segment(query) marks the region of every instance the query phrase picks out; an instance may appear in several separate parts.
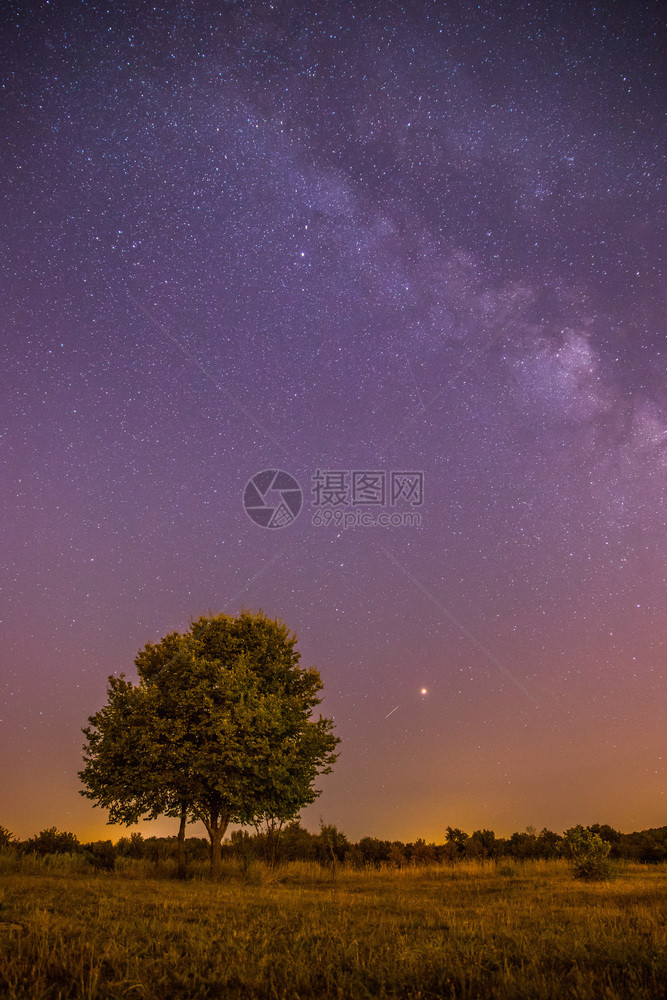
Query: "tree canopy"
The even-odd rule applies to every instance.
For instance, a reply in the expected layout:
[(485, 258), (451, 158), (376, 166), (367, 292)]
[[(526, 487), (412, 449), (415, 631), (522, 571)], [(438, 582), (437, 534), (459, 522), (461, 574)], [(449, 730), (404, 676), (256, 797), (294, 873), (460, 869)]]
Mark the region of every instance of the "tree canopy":
[(210, 837), (212, 867), (220, 868), (220, 843), (228, 824), (291, 819), (320, 793), (313, 787), (318, 774), (329, 773), (337, 755), (332, 719), (312, 716), (321, 699), (322, 682), (316, 668), (300, 668), (295, 636), (282, 621), (246, 611), (235, 617), (223, 614), (197, 619), (186, 633), (171, 633), (156, 644), (147, 644), (134, 659), (140, 681), (135, 685), (123, 676), (109, 678), (108, 703), (90, 719), (85, 730), (84, 767), (79, 775), (85, 787), (81, 793), (109, 811), (109, 822), (133, 823), (140, 819), (165, 815), (182, 817), (178, 841), (183, 841), (186, 819), (202, 820)]

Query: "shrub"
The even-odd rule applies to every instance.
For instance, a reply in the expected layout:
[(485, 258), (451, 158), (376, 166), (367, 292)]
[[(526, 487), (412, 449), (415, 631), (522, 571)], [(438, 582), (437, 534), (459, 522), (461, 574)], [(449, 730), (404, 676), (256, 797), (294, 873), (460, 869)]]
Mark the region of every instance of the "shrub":
[(397, 841), (391, 843), (388, 858), (388, 863), (389, 867), (401, 869), (406, 863), (406, 858), (403, 844)]
[(3, 826), (0, 826), (0, 849), (6, 848), (12, 846), (15, 841), (15, 837), (8, 829)]
[(116, 844), (116, 848), (118, 856), (137, 860), (142, 859), (146, 853), (146, 846), (141, 832), (133, 832), (130, 838), (126, 837), (121, 837)]
[(253, 839), (246, 830), (237, 830), (231, 833), (230, 841), (233, 847), (235, 856), (240, 860), (244, 873), (247, 873), (251, 864), (256, 859), (256, 845)]
[(364, 868), (365, 864), (364, 854), (358, 846), (354, 845), (348, 849), (345, 855), (345, 863), (356, 869), (360, 869)]
[(55, 826), (42, 831), (37, 835), (26, 842), (24, 846), (26, 851), (35, 853), (40, 856), (55, 854), (70, 854), (77, 853), (82, 849), (78, 839), (73, 833), (58, 831)]
[(422, 865), (435, 864), (436, 860), (436, 850), (435, 845), (427, 843), (421, 838), (411, 845), (411, 860), (416, 864)]
[(365, 863), (370, 863), (377, 867), (381, 864), (388, 861), (390, 850), (390, 843), (376, 838), (364, 837), (359, 842), (357, 846), (363, 856)]
[(316, 843), (316, 852), (317, 860), (322, 864), (335, 869), (336, 865), (343, 862), (347, 851), (350, 846), (346, 836), (337, 829), (335, 825), (321, 823), (321, 828)]
[(102, 871), (110, 871), (114, 869), (116, 858), (116, 849), (110, 840), (90, 843), (84, 845), (84, 854), (87, 861), (94, 869)]
[(579, 825), (566, 831), (563, 840), (561, 849), (563, 854), (569, 858), (575, 877), (586, 881), (603, 881), (608, 879), (612, 871), (608, 856), (612, 846), (596, 834)]

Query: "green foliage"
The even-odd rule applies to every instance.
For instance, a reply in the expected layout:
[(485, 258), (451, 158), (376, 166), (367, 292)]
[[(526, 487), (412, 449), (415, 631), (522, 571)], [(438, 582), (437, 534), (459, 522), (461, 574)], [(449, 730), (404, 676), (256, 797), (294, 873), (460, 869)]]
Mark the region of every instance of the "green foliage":
[(611, 873), (611, 867), (608, 860), (611, 845), (603, 840), (599, 835), (579, 825), (566, 831), (564, 835), (561, 848), (563, 855), (570, 860), (575, 877), (588, 881), (603, 881), (609, 878)]
[(42, 831), (34, 837), (27, 841), (24, 847), (29, 852), (33, 852), (40, 856), (59, 854), (79, 853), (82, 849), (77, 837), (72, 833), (58, 831), (55, 826)]
[(294, 821), (286, 826), (282, 832), (279, 849), (281, 860), (288, 861), (302, 860), (309, 861), (315, 860), (317, 853), (317, 836), (300, 826), (299, 821)]
[(230, 842), (234, 853), (241, 862), (243, 871), (247, 872), (249, 866), (256, 857), (257, 852), (254, 839), (245, 830), (236, 830), (231, 835)]
[(143, 684), (135, 686), (122, 675), (109, 677), (107, 704), (89, 719), (89, 726), (85, 728), (84, 767), (79, 776), (85, 787), (81, 793), (109, 812), (109, 822), (131, 825), (143, 817), (152, 819), (162, 814), (175, 815), (178, 804), (173, 788), (155, 768), (163, 735), (158, 713), (159, 704), (158, 691)]
[(282, 622), (245, 611), (235, 618), (223, 614), (198, 619), (184, 636), (174, 632), (156, 644), (148, 644), (135, 658), (140, 683), (135, 686), (124, 678), (109, 677), (108, 703), (85, 728), (84, 768), (80, 773), (85, 795), (109, 811), (109, 821), (131, 824), (141, 817), (152, 818), (162, 814), (203, 821), (210, 836), (213, 865), (220, 866), (220, 841), (229, 822), (254, 823), (289, 820), (320, 793), (313, 787), (318, 774), (329, 773), (337, 755), (332, 720), (311, 717), (320, 700), (321, 680), (315, 668), (300, 669), (295, 637)]

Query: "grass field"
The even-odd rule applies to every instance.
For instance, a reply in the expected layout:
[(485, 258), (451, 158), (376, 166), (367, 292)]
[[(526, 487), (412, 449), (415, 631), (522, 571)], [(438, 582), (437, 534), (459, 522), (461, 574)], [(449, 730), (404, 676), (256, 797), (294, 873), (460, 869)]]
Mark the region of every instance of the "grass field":
[(159, 998), (165, 1000), (204, 998), (422, 998), (615, 1000), (663, 997), (667, 970), (665, 958), (667, 872), (664, 867), (623, 866), (614, 880), (600, 885), (575, 882), (563, 862), (529, 862), (512, 866), (474, 863), (443, 867), (374, 871), (339, 870), (333, 875), (315, 865), (295, 863), (272, 872), (256, 864), (245, 873), (227, 868), (225, 880), (215, 883), (200, 877), (187, 882), (141, 876), (142, 867), (128, 865), (119, 874), (93, 875), (42, 866), (2, 872), (0, 879), (0, 997), (5, 998)]

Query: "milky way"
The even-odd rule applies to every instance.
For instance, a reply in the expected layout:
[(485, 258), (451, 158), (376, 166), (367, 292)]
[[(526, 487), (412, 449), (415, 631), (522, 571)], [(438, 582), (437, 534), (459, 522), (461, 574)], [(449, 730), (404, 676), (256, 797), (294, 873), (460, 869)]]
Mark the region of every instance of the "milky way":
[[(2, 822), (22, 836), (51, 825), (101, 836), (105, 817), (78, 797), (82, 724), (104, 701), (107, 674), (133, 671), (137, 649), (207, 611), (263, 608), (297, 630), (303, 662), (318, 666), (342, 742), (339, 764), (303, 820), (335, 822), (350, 835), (442, 839), (445, 825), (510, 829), (603, 822), (634, 830), (665, 821), (661, 749), (661, 626), (664, 633), (664, 369), (661, 347), (659, 115), (662, 89), (657, 5), (178, 3), (160, 5), (22, 4), (3, 14), (2, 507)], [(423, 501), (390, 508), (418, 512), (419, 524), (314, 524), (316, 472), (423, 472)], [(270, 531), (252, 522), (242, 507), (245, 485), (257, 472), (284, 469), (301, 484), (304, 503), (294, 523)]]

